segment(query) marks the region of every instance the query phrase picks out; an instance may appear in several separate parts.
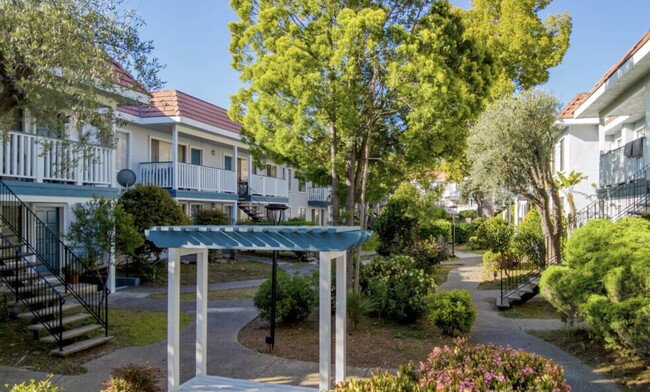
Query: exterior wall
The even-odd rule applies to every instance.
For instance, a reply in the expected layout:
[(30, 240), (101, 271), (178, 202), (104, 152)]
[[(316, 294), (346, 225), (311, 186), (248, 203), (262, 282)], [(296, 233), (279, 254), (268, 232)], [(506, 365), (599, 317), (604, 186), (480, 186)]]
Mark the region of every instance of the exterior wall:
[[(595, 190), (592, 184), (598, 185), (599, 181), (599, 161), (600, 155), (598, 146), (599, 146), (598, 125), (572, 125), (564, 132), (565, 144), (565, 166), (564, 174), (574, 171), (582, 173), (586, 178), (574, 187), (574, 200), (577, 212), (595, 200)], [(565, 211), (568, 206), (565, 205)]]

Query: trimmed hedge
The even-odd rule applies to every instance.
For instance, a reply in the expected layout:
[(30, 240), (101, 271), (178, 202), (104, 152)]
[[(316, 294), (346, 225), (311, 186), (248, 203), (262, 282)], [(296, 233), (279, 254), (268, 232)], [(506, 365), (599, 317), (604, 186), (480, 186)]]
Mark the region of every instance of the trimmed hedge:
[[(276, 307), (276, 320), (284, 322), (295, 322), (305, 320), (311, 313), (318, 302), (318, 279), (316, 273), (306, 276), (295, 275), (291, 276), (282, 269), (277, 269), (277, 276)], [(272, 282), (269, 278), (260, 287), (254, 298), (254, 305), (260, 312), (260, 318), (264, 320), (270, 320), (271, 316), (271, 296)]]
[(477, 315), (470, 293), (466, 290), (446, 290), (427, 296), (427, 311), (426, 315), (429, 321), (442, 330), (444, 334), (451, 336), (459, 334), (464, 335), (470, 332)]

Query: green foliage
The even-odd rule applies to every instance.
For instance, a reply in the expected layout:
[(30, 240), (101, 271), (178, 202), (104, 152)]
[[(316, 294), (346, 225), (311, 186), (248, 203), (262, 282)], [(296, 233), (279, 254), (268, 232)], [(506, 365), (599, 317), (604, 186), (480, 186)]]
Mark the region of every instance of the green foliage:
[(291, 218), (291, 219), (281, 222), (281, 225), (286, 226), (317, 226), (318, 224), (314, 222), (298, 218)]
[(506, 252), (510, 249), (510, 245), (513, 235), (513, 229), (509, 226), (507, 222), (499, 217), (494, 217), (486, 220), (477, 228), (476, 232), (477, 240), (481, 249), (488, 249), (494, 253), (502, 253)]
[(111, 380), (105, 383), (106, 389), (102, 392), (161, 392), (162, 390), (158, 385), (158, 378), (161, 372), (146, 365), (132, 363), (111, 370)]
[(196, 214), (194, 218), (194, 224), (199, 225), (226, 225), (230, 224), (230, 218), (224, 211), (216, 209), (200, 209)]
[(639, 218), (625, 218), (614, 223), (606, 220), (593, 220), (575, 231), (567, 242), (565, 268), (549, 268), (542, 276), (540, 283), (543, 294), (558, 311), (569, 319), (582, 318), (588, 322), (593, 335), (603, 340), (607, 346), (624, 351), (629, 351), (645, 358), (650, 358), (650, 343), (647, 319), (650, 312), (650, 260), (647, 255), (650, 254), (650, 222)]
[(413, 258), (415, 262), (416, 267), (425, 271), (426, 272), (431, 272), (432, 267), (447, 259), (449, 256), (449, 252), (445, 244), (441, 244), (433, 238), (414, 241), (411, 245), (403, 250), (404, 254)]
[(426, 316), (430, 322), (440, 328), (446, 335), (453, 336), (457, 333), (464, 335), (470, 332), (477, 315), (470, 293), (466, 290), (445, 290), (429, 295), (426, 300), (427, 304)]
[(370, 264), (361, 266), (361, 287), (376, 301), (377, 313), (381, 316), (404, 323), (414, 322), (425, 312), (425, 297), (431, 292), (436, 290), (435, 280), (423, 270), (416, 267), (416, 262), (409, 256), (393, 256), (388, 258), (380, 257), (375, 257)]
[(75, 218), (69, 226), (65, 237), (74, 248), (81, 249), (86, 257), (92, 264), (108, 260), (115, 246), (117, 252), (124, 254), (130, 254), (137, 248), (143, 245), (145, 239), (137, 232), (132, 216), (124, 211), (121, 205), (112, 199), (94, 196), (92, 200), (74, 207), (72, 211)]
[(143, 232), (153, 226), (165, 226), (189, 224), (188, 218), (166, 190), (156, 186), (138, 184), (121, 197), (118, 204), (123, 208), (125, 212), (132, 216), (138, 235), (143, 239), (143, 245), (137, 248), (129, 255), (133, 260), (131, 266), (142, 279), (152, 279), (155, 265), (148, 262), (149, 255), (153, 253), (156, 258), (156, 262), (160, 260), (161, 249), (157, 247), (151, 242), (146, 240)]
[(473, 224), (464, 222), (459, 222), (461, 223), (456, 223), (455, 230), (455, 235), (456, 243), (460, 244), (469, 242), (469, 239), (473, 236), (475, 232), (475, 228)]
[(460, 211), (459, 214), (460, 218), (464, 220), (468, 219), (472, 220), (478, 218), (478, 211), (476, 210), (462, 210), (464, 211)]
[(441, 236), (446, 242), (450, 242), (452, 239), (452, 222), (442, 219), (437, 219), (435, 220), (424, 223), (420, 229), (420, 234), (419, 234), (421, 238), (429, 239), (430, 238), (436, 240)]
[[(295, 275), (291, 276), (282, 269), (278, 269), (277, 274), (276, 315), (276, 319), (283, 322), (293, 322), (305, 320), (310, 314), (318, 302), (318, 281), (317, 274), (306, 276)], [(271, 314), (271, 294), (272, 282), (269, 278), (260, 287), (254, 298), (254, 305), (260, 312), (260, 318), (264, 320), (270, 320)]]
[(525, 258), (527, 261), (539, 266), (544, 266), (546, 255), (545, 243), (541, 225), (541, 220), (536, 208), (530, 210), (517, 228), (517, 232), (513, 239), (513, 250), (519, 255)]
[(50, 380), (53, 377), (50, 374), (47, 379), (36, 382), (34, 379), (31, 379), (29, 383), (23, 382), (19, 384), (15, 384), (8, 392), (60, 392), (64, 390), (54, 385), (53, 386)]
[(368, 315), (376, 310), (376, 303), (374, 299), (362, 291), (352, 291), (347, 293), (346, 309), (348, 318), (351, 324), (352, 329), (356, 329), (357, 326), (362, 316)]
[[(122, 0), (24, 0), (0, 2), (0, 56), (2, 64), (0, 73), (0, 130), (6, 132), (19, 112), (26, 109), (35, 119), (35, 124), (49, 124), (50, 137), (66, 139), (72, 134), (80, 136), (82, 148), (95, 141), (112, 145), (114, 117), (113, 106), (106, 103), (119, 99), (124, 103), (132, 102), (120, 97), (115, 84), (122, 75), (116, 71), (111, 59), (122, 65), (136, 77), (138, 85), (129, 87), (135, 89), (158, 88), (163, 84), (156, 75), (160, 67), (155, 58), (149, 57), (153, 50), (152, 42), (139, 40), (138, 29), (144, 22), (131, 12), (124, 12)], [(82, 151), (86, 155), (92, 154), (90, 147)]]
[(372, 372), (370, 378), (353, 378), (349, 380), (343, 381), (335, 386), (334, 392), (379, 392), (390, 391), (411, 392), (420, 391), (421, 389), (418, 384), (417, 373), (412, 367), (412, 363), (401, 367), (397, 374), (393, 374), (387, 371), (383, 373), (378, 373)]

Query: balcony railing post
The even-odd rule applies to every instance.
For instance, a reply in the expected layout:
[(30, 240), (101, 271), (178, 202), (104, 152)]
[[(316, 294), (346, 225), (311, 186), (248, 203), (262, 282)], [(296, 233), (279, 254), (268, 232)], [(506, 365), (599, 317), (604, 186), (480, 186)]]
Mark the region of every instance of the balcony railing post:
[(37, 141), (35, 144), (34, 165), (35, 179), (37, 183), (42, 183), (43, 181), (45, 166), (45, 162), (44, 151), (42, 143)]

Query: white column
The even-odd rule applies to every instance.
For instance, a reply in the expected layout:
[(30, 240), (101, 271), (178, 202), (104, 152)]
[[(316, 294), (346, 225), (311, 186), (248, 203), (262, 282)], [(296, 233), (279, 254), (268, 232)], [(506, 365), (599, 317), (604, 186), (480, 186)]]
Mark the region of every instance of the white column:
[(178, 392), (180, 385), (180, 309), (180, 254), (179, 249), (171, 248), (168, 251), (168, 340), (167, 346), (168, 364), (168, 372), (167, 383), (169, 392)]
[(346, 362), (347, 312), (346, 308), (347, 296), (347, 289), (346, 285), (347, 279), (347, 272), (346, 268), (347, 256), (346, 252), (341, 252), (336, 259), (336, 289), (335, 342), (335, 384), (345, 380), (346, 376)]
[(650, 159), (648, 156), (648, 147), (650, 139), (650, 85), (646, 83), (644, 94), (644, 131), (646, 138), (646, 142), (644, 146), (643, 157), (643, 164), (644, 166), (650, 163)]
[(196, 293), (197, 297), (196, 314), (196, 376), (207, 376), (207, 352), (208, 304), (208, 249), (201, 249), (197, 255), (197, 288)]
[[(235, 185), (236, 192), (239, 192), (239, 174), (238, 151), (238, 147), (235, 145), (233, 148), (233, 169), (235, 173), (236, 183), (236, 187)], [(236, 225), (238, 221), (237, 216), (238, 218), (238, 201), (239, 200), (235, 199), (233, 204), (232, 217), (232, 221), (233, 225)]]
[(172, 171), (173, 175), (172, 182), (172, 189), (177, 190), (178, 188), (178, 132), (175, 123), (172, 127)]
[(329, 252), (320, 252), (319, 271), (319, 366), (319, 391), (327, 391), (330, 389), (331, 367), (331, 273), (330, 262), (331, 258)]
[(250, 192), (250, 187), (252, 180), (253, 167), (253, 163), (252, 156), (250, 151), (249, 149), (248, 158), (248, 182), (249, 190)]

